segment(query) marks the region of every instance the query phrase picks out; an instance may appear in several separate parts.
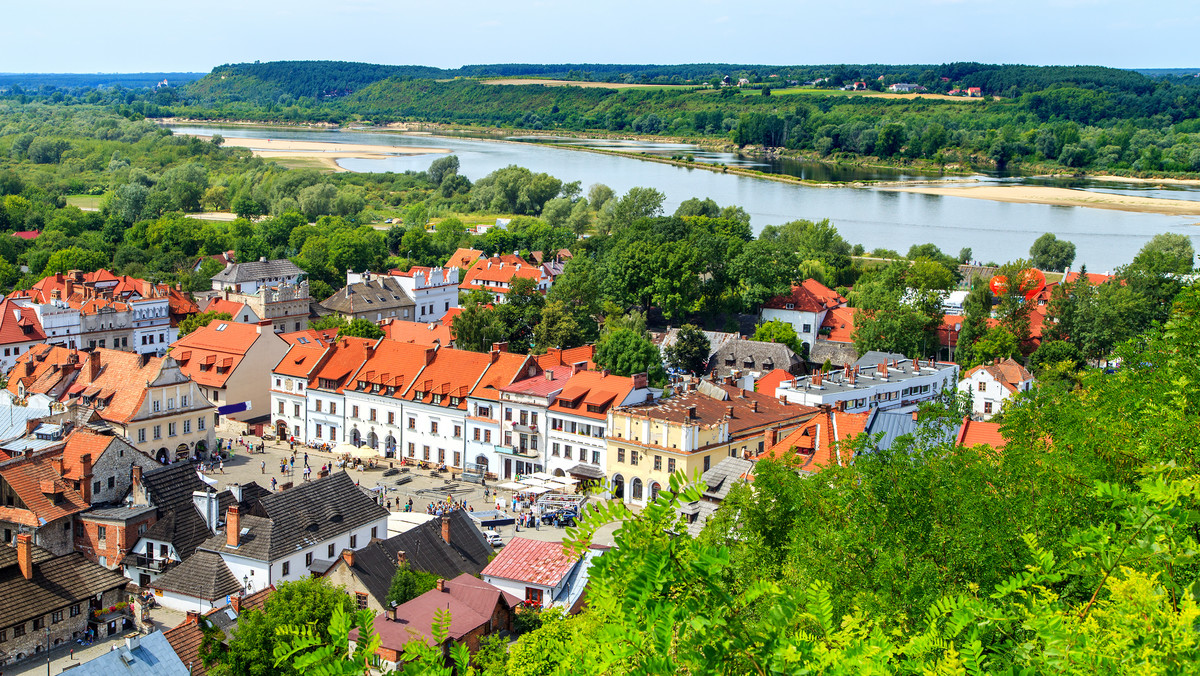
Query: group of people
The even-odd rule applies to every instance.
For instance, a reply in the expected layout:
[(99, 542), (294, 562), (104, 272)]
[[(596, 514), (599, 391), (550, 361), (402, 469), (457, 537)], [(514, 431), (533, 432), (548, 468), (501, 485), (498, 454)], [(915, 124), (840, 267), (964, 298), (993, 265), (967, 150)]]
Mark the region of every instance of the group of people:
[[(452, 511), (460, 509), (473, 512), (473, 507), (469, 505), (464, 501), (455, 500), (452, 495), (448, 495), (445, 500), (434, 502), (430, 502), (427, 506), (426, 513), (433, 515), (440, 516), (444, 514), (448, 514)], [(408, 504), (407, 511), (411, 511), (411, 506), (412, 502), (410, 497)]]

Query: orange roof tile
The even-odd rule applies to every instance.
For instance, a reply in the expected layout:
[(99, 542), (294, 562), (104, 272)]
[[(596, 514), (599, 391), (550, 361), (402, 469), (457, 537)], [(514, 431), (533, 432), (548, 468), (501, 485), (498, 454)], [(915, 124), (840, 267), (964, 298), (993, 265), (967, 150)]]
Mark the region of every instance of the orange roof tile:
[(319, 387), (322, 381), (331, 381), (336, 391), (340, 392), (348, 377), (356, 371), (367, 358), (367, 350), (378, 342), (373, 340), (355, 337), (341, 337), (330, 345), (332, 352), (316, 373), (310, 377), (310, 388)]
[[(180, 362), (181, 371), (198, 384), (213, 387), (222, 387), (253, 345), (262, 336), (262, 326), (219, 320), (200, 328), (181, 338), (171, 345), (172, 350), (191, 352), (191, 358)], [(211, 364), (213, 368), (203, 368)]]
[[(456, 408), (466, 410), (466, 397), (478, 383), (492, 362), (492, 355), (448, 348), (440, 348), (435, 351), (425, 367), (416, 372), (411, 368), (393, 368), (388, 371), (393, 374), (414, 374), (417, 380), (403, 391), (402, 399), (414, 402), (417, 392), (429, 393), (422, 398), (424, 403), (433, 405), (432, 393), (444, 395), (438, 405), (448, 408), (452, 407), (451, 398), (458, 397)], [(391, 343), (420, 349), (422, 358), (429, 348), (406, 343)]]
[(445, 268), (452, 268), (470, 269), (478, 260), (484, 256), (483, 252), (478, 250), (467, 248), (459, 248), (448, 258)]
[(72, 480), (83, 480), (83, 467), (81, 459), (84, 454), (89, 455), (93, 464), (98, 462), (101, 456), (114, 441), (116, 437), (106, 434), (101, 434), (86, 428), (77, 428), (67, 436), (63, 451), (63, 477)]
[(214, 311), (218, 313), (228, 313), (234, 320), (238, 319), (240, 314), (246, 307), (245, 303), (231, 301), (221, 297), (215, 297), (210, 299), (206, 305), (201, 309), (204, 312)]
[[(144, 384), (157, 380), (164, 364), (164, 359), (115, 350), (100, 348), (84, 353), (57, 346), (40, 345), (32, 348), (18, 359), (8, 385), (9, 392), (17, 393), (20, 385), (24, 386), (26, 394), (40, 393), (55, 396), (64, 401), (74, 396), (89, 392), (107, 400), (107, 404), (98, 410), (99, 417), (112, 422), (127, 423), (140, 408), (146, 392)], [(90, 377), (90, 364), (93, 359), (99, 364), (99, 371), (95, 380)]]
[[(834, 291), (812, 279), (807, 279), (801, 284), (792, 286), (791, 291), (787, 294), (775, 297), (764, 303), (763, 307), (772, 309), (789, 309), (814, 313), (846, 303), (846, 299), (840, 296)], [(794, 307), (788, 308), (788, 303)]]
[(6, 298), (0, 302), (0, 344), (9, 344), (40, 341), (45, 340), (46, 336), (34, 310), (22, 307), (18, 305), (10, 299)]
[(773, 396), (776, 390), (783, 381), (787, 380), (791, 380), (796, 377), (786, 370), (777, 368), (764, 375), (755, 382), (755, 389), (757, 392)]
[(768, 457), (778, 459), (797, 457), (800, 471), (813, 472), (837, 462), (845, 465), (852, 461), (852, 454), (848, 449), (840, 448), (839, 444), (849, 440), (864, 430), (870, 413), (849, 413), (823, 408), (818, 413), (773, 445), (765, 448), (760, 458)]
[(286, 333), (278, 334), (282, 339), (290, 345), (296, 344), (313, 343), (322, 342), (328, 344), (334, 343), (341, 329), (336, 327), (335, 328), (319, 330), (309, 329)]
[(980, 371), (985, 371), (1011, 392), (1016, 392), (1021, 383), (1033, 379), (1033, 375), (1020, 364), (1010, 357), (996, 363), (979, 365), (967, 371), (962, 377), (967, 380)]
[(972, 421), (969, 416), (964, 418), (955, 444), (964, 447), (972, 447), (980, 445), (985, 445), (997, 450), (1004, 450), (1006, 443), (1000, 431), (1000, 424), (988, 422)]
[(78, 492), (62, 479), (47, 457), (18, 461), (0, 469), (0, 475), (27, 509), (11, 506), (0, 506), (0, 521), (9, 521), (36, 528), (66, 516), (87, 510), (89, 506)]
[(292, 345), (277, 365), (273, 368), (273, 373), (293, 377), (304, 378), (306, 382), (314, 371), (318, 368), (329, 349), (324, 343), (301, 344), (297, 343)]
[(856, 309), (847, 307), (834, 307), (829, 310), (821, 325), (823, 329), (830, 329), (829, 333), (823, 336), (825, 340), (842, 343), (852, 343), (855, 326)]
[(515, 383), (520, 378), (528, 373), (526, 366), (532, 360), (526, 356), (499, 351), (496, 355), (496, 360), (490, 364), (478, 383), (470, 393), (472, 397), (490, 400), (499, 400), (499, 390)]
[(450, 326), (442, 323), (428, 323), (388, 319), (380, 324), (388, 339), (425, 345), (438, 344), (449, 347), (452, 343), (452, 338)]
[[(542, 271), (540, 267), (511, 256), (501, 256), (482, 261), (466, 273), (459, 287), (468, 290), (480, 289), (498, 293), (507, 293), (514, 279), (520, 277), (540, 281), (542, 276)], [(506, 258), (516, 258), (511, 262), (504, 260)], [(510, 286), (498, 286), (505, 283)]]
[[(615, 405), (621, 405), (633, 390), (633, 378), (613, 375), (605, 372), (592, 370), (575, 373), (563, 384), (562, 392), (548, 410), (597, 419), (606, 419), (608, 407), (598, 412), (590, 412), (583, 403), (584, 399), (604, 396)], [(570, 403), (575, 403), (576, 407), (569, 407)]]
[(491, 576), (550, 587), (556, 587), (578, 562), (580, 557), (568, 555), (564, 550), (564, 545), (560, 542), (548, 542), (514, 537), (484, 569), (481, 576)]

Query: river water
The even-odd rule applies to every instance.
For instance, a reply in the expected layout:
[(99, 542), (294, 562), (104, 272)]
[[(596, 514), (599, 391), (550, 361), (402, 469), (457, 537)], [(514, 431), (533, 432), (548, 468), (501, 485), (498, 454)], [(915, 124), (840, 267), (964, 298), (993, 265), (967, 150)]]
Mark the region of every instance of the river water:
[[(976, 260), (1002, 262), (1027, 256), (1031, 243), (1046, 231), (1077, 245), (1076, 269), (1083, 263), (1093, 272), (1109, 271), (1128, 262), (1155, 233), (1168, 232), (1186, 234), (1200, 251), (1200, 216), (1173, 216), (1091, 208), (1012, 203), (851, 187), (813, 187), (594, 153), (519, 142), (499, 142), (469, 137), (345, 130), (305, 130), (207, 125), (180, 125), (172, 128), (178, 133), (206, 135), (217, 133), (230, 138), (265, 138), (449, 149), (460, 158), (460, 173), (474, 181), (501, 167), (514, 164), (588, 186), (602, 182), (621, 194), (634, 186), (652, 187), (666, 194), (665, 208), (668, 214), (689, 197), (709, 197), (721, 205), (740, 205), (751, 215), (753, 230), (797, 219), (830, 219), (848, 242), (863, 244), (868, 251), (878, 247), (904, 252), (913, 244), (932, 242), (951, 255), (968, 246)], [(621, 141), (622, 147), (668, 155), (692, 153), (699, 161), (761, 168), (753, 158), (705, 151), (685, 144), (645, 144)], [(349, 170), (361, 172), (424, 170), (437, 155), (411, 155), (376, 159), (339, 159), (338, 164)], [(1084, 189), (1180, 199), (1200, 199), (1200, 191), (1131, 184), (1091, 182), (1074, 186)], [(853, 175), (841, 180), (925, 178), (895, 170), (848, 170)], [(1037, 179), (994, 179), (1031, 183)], [(813, 173), (830, 170), (817, 164)], [(613, 146), (613, 142), (592, 142), (596, 145)]]

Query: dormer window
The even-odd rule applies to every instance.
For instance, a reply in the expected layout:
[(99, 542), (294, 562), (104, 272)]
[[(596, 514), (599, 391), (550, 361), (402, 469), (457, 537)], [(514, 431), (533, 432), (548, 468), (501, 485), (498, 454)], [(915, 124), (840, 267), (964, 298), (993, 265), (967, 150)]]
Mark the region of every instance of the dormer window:
[(414, 400), (418, 402), (424, 401), (425, 392), (420, 391), (416, 391), (414, 395)]
[(791, 310), (795, 308), (795, 307), (794, 303), (787, 303), (785, 307), (787, 308), (785, 309)]
[(450, 405), (456, 407), (460, 405), (460, 401), (461, 401), (459, 397), (451, 397), (450, 400)]
[(432, 403), (435, 404), (440, 404), (442, 400), (442, 395), (440, 394), (434, 394), (432, 398)]

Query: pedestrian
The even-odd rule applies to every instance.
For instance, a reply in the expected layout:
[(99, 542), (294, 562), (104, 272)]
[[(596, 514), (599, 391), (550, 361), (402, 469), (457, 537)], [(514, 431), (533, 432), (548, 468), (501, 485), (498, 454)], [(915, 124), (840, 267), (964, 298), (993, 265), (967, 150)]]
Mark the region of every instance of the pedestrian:
[(275, 491), (277, 486), (277, 482), (276, 478), (272, 477), (271, 482), (271, 491)]
[(309, 462), (308, 453), (306, 452), (305, 451), (303, 460), (304, 462), (304, 466), (308, 468)]
[(261, 460), (261, 473), (265, 475), (265, 460)]
[(219, 466), (220, 468), (220, 472), (225, 475), (224, 466), (223, 459), (222, 459)]

